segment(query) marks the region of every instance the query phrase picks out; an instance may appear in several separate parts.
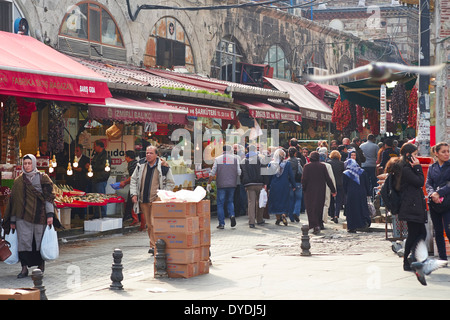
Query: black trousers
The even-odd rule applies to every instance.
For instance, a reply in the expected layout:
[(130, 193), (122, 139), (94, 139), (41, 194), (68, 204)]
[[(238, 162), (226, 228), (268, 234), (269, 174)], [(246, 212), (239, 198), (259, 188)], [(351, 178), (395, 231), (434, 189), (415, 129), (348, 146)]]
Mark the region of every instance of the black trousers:
[(420, 223), (407, 221), (408, 234), (406, 239), (404, 257), (404, 262), (407, 262), (407, 258), (412, 251), (414, 256), (414, 251), (417, 244), (420, 240), (425, 240), (427, 235), (427, 232), (424, 223)]

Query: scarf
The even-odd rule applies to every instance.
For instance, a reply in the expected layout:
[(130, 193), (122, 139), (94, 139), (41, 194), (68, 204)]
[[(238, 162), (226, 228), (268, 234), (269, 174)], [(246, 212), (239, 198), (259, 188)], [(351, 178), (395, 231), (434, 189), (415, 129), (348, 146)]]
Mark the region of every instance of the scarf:
[(27, 154), (23, 157), (23, 161), (30, 159), (32, 162), (32, 168), (30, 172), (26, 172), (24, 169), (24, 167), (22, 164), (22, 172), (26, 178), (28, 178), (29, 181), (32, 181), (36, 174), (40, 172), (37, 169), (37, 164), (36, 157), (33, 155), (31, 154)]
[(278, 148), (274, 154), (273, 159), (268, 166), (274, 169), (271, 170), (275, 170), (275, 174), (278, 178), (279, 177), (282, 175), (287, 162), (288, 161), (284, 161), (284, 157), (283, 154), (285, 154), (283, 150), (279, 149)]
[(365, 171), (361, 168), (360, 168), (356, 161), (353, 159), (349, 159), (345, 161), (346, 171), (345, 169), (344, 174), (355, 182), (359, 185), (360, 183), (360, 175)]

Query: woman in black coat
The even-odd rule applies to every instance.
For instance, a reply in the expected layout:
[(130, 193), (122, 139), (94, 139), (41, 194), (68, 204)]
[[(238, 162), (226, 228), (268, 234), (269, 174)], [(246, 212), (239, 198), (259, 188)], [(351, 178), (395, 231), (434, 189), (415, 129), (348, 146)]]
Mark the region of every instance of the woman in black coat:
[(410, 271), (411, 269), (408, 259), (409, 254), (414, 251), (415, 247), (420, 240), (425, 240), (427, 233), (425, 225), (427, 221), (427, 212), (425, 199), (423, 191), (424, 181), (424, 176), (422, 168), (417, 157), (418, 150), (416, 146), (410, 143), (403, 145), (400, 151), (401, 159), (393, 165), (395, 187), (400, 193), (401, 202), (398, 216), (399, 220), (407, 222), (408, 233), (405, 245), (405, 249), (403, 267), (405, 271)]
[[(430, 200), (436, 203), (440, 203), (442, 198), (450, 196), (450, 155), (448, 142), (440, 142), (435, 147), (435, 153), (437, 161), (429, 167), (426, 184), (426, 188), (428, 195), (431, 199)], [(433, 224), (436, 244), (439, 255), (439, 259), (443, 260), (447, 260), (446, 248), (444, 236), (444, 230), (448, 239), (450, 239), (450, 210), (446, 210), (445, 212), (435, 212), (430, 205), (430, 214)]]

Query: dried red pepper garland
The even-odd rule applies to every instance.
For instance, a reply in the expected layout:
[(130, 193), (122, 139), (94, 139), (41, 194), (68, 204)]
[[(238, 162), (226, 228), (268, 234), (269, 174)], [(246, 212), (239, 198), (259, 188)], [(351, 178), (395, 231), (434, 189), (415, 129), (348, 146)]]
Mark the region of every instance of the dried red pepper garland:
[(417, 103), (418, 97), (417, 92), (417, 88), (414, 86), (411, 91), (408, 101), (409, 106), (408, 119), (408, 128), (413, 128), (415, 129), (417, 125)]
[(336, 124), (336, 128), (338, 131), (342, 131), (347, 127), (350, 122), (351, 118), (351, 116), (349, 108), (349, 104), (348, 100), (342, 101), (340, 95), (336, 100), (333, 108), (332, 115), (332, 122)]

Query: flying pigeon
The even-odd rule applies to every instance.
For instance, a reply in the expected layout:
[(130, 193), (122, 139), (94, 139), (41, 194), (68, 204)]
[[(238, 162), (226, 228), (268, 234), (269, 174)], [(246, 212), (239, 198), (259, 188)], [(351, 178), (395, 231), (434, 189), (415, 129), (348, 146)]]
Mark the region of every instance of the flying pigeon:
[(447, 266), (448, 262), (447, 260), (430, 259), (428, 256), (428, 250), (424, 240), (420, 240), (416, 247), (414, 255), (416, 260), (416, 262), (411, 263), (411, 267), (414, 271), (416, 275), (419, 282), (423, 285), (427, 285), (426, 281), (425, 276), (431, 274), (431, 272), (436, 270), (442, 267)]
[(428, 75), (436, 73), (445, 67), (447, 65), (444, 63), (439, 65), (427, 66), (412, 66), (404, 65), (396, 63), (380, 62), (374, 62), (369, 64), (355, 68), (339, 74), (322, 76), (308, 75), (306, 76), (306, 80), (313, 82), (323, 82), (336, 79), (340, 79), (349, 77), (357, 75), (368, 72), (372, 79), (381, 82), (385, 82), (391, 75), (394, 71), (400, 72), (411, 73), (415, 73), (423, 75)]

